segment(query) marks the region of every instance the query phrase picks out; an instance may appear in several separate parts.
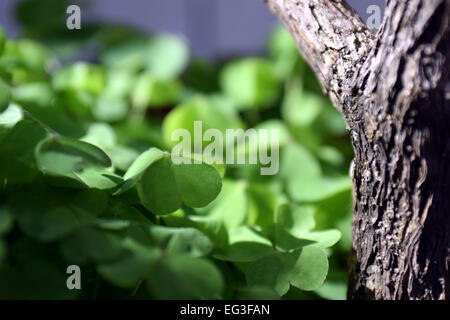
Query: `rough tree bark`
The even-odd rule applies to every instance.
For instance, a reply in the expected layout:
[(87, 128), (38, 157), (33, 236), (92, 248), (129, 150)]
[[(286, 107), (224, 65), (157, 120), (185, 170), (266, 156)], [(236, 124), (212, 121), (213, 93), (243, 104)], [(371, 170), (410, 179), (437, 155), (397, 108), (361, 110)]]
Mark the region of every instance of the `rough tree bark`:
[(449, 299), (450, 282), (450, 96), (444, 91), (450, 72), (450, 0), (387, 0), (383, 23), (377, 34), (373, 35), (356, 14), (343, 0), (266, 0), (272, 11), (279, 17), (294, 36), (300, 51), (316, 73), (324, 90), (345, 118), (355, 152), (352, 176), (354, 187), (353, 247), (348, 295), (349, 299)]

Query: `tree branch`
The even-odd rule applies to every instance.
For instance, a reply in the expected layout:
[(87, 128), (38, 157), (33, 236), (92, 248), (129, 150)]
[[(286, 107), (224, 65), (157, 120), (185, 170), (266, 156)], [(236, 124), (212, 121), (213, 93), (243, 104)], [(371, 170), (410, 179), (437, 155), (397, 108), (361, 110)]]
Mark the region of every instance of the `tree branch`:
[(337, 0), (266, 0), (271, 10), (276, 14), (295, 37), (298, 48), (317, 75), (323, 89), (330, 97), (335, 106), (341, 111), (344, 96), (350, 93), (359, 70), (373, 45), (374, 36), (353, 9), (347, 5), (345, 1)]

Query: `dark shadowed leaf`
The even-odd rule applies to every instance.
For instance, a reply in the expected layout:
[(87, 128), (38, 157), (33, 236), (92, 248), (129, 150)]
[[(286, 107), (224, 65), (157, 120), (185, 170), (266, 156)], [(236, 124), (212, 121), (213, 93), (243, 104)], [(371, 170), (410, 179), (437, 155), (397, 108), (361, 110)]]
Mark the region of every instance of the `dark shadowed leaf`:
[(157, 299), (215, 299), (219, 298), (224, 285), (222, 277), (218, 269), (212, 263), (207, 260), (189, 257), (190, 256), (174, 256), (161, 260), (152, 270), (147, 279), (147, 284), (150, 291)]
[(212, 244), (208, 237), (199, 231), (193, 228), (174, 228), (159, 226), (152, 226), (150, 229), (150, 234), (152, 238), (157, 244), (163, 248), (167, 255), (172, 255), (187, 254), (194, 257), (202, 257), (207, 255), (212, 250)]
[(39, 124), (31, 120), (22, 120), (15, 125), (8, 133), (4, 139), (0, 143), (0, 178), (6, 178), (9, 182), (16, 183), (32, 182), (37, 173), (37, 170), (34, 158), (34, 149), (47, 135), (46, 130)]
[(261, 285), (270, 287), (274, 289), (281, 295), (286, 294), (289, 289), (290, 284), (302, 290), (308, 291), (316, 289), (322, 285), (328, 272), (328, 260), (326, 254), (321, 249), (312, 247), (298, 250), (291, 253), (276, 253), (268, 256), (256, 261), (250, 265), (246, 272), (247, 281), (249, 285)]

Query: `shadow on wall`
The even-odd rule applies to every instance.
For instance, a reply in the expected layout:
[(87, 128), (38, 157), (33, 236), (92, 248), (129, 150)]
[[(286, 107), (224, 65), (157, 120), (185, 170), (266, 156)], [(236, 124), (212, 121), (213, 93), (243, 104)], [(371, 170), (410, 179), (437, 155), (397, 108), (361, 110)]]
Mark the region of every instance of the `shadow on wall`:
[[(130, 0), (125, 2), (121, 0), (73, 0), (70, 4), (77, 4), (81, 7), (84, 21), (95, 21), (116, 22), (129, 24), (148, 31), (165, 31), (179, 33), (184, 35), (197, 55), (208, 58), (219, 57), (238, 54), (256, 54), (263, 51), (268, 34), (278, 22), (263, 0)], [(349, 3), (371, 27), (381, 23), (384, 10), (384, 0), (348, 0)], [(13, 8), (20, 0), (0, 0), (0, 24), (10, 37), (17, 37), (20, 33), (19, 27), (14, 18)]]

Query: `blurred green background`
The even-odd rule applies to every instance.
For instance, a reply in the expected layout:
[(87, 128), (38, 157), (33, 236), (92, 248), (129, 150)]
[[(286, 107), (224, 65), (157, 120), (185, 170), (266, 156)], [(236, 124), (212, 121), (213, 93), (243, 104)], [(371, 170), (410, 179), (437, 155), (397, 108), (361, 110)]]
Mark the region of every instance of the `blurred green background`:
[[(13, 299), (133, 299), (243, 299), (346, 299), (347, 259), (351, 244), (351, 184), (348, 173), (352, 150), (343, 120), (323, 93), (312, 71), (298, 53), (293, 39), (283, 27), (275, 28), (267, 40), (267, 50), (263, 56), (231, 57), (212, 62), (194, 56), (184, 40), (171, 33), (146, 34), (124, 25), (83, 25), (82, 30), (70, 31), (65, 28), (67, 1), (29, 0), (20, 2), (16, 10), (24, 34), (14, 41), (0, 33), (0, 298)], [(214, 173), (208, 173), (209, 165), (196, 172), (191, 167), (180, 173), (187, 185), (199, 187), (195, 196), (181, 189), (183, 204), (172, 206), (176, 186), (151, 180), (149, 175), (166, 173), (158, 154), (149, 152), (150, 147), (169, 152), (173, 144), (169, 137), (176, 128), (191, 128), (194, 120), (202, 120), (204, 129), (217, 128), (223, 132), (228, 128), (271, 128), (280, 130), (280, 170), (276, 176), (260, 176), (260, 165), (236, 165), (216, 166)], [(83, 290), (67, 290), (65, 268), (71, 264), (81, 265)], [(220, 194), (213, 194), (208, 183), (220, 179)], [(145, 174), (133, 176), (134, 169), (141, 167)], [(168, 214), (158, 208), (175, 208)]]

